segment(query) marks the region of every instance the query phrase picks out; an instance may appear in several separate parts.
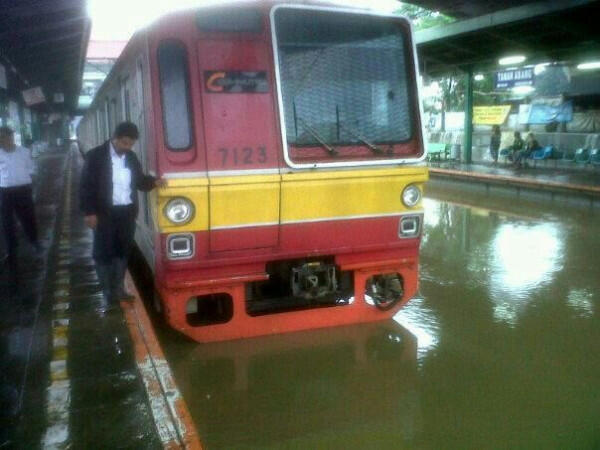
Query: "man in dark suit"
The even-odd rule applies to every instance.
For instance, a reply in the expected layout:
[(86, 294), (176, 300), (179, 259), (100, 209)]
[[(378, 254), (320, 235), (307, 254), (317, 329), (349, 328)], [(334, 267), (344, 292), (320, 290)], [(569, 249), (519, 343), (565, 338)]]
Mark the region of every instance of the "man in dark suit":
[(123, 283), (130, 251), (134, 239), (135, 221), (138, 211), (138, 199), (137, 190), (146, 191), (166, 186), (166, 181), (144, 174), (137, 156), (131, 150), (139, 136), (137, 126), (130, 122), (123, 122), (116, 126), (112, 139), (88, 152), (82, 173), (80, 188), (80, 206), (85, 216), (86, 225), (94, 230), (93, 255), (104, 296), (108, 303), (115, 303), (121, 300), (130, 300), (134, 298), (124, 290)]

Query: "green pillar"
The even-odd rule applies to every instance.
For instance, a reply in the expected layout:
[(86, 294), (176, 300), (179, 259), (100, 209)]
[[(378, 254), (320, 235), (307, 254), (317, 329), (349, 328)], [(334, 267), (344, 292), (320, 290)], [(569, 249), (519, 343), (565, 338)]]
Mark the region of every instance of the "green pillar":
[(465, 107), (464, 136), (464, 162), (468, 164), (472, 163), (472, 153), (473, 111), (473, 68), (469, 67), (467, 71), (466, 78)]

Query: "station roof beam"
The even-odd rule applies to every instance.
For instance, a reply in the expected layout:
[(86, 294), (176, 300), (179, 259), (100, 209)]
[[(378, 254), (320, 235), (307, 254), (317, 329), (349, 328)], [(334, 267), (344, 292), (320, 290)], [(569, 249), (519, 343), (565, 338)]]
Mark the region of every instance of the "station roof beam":
[(0, 54), (15, 67), (20, 76), (28, 87), (41, 86), (49, 103), (56, 93), (64, 94), (64, 103), (59, 105), (53, 104), (51, 110), (76, 111), (83, 69), (90, 32), (91, 22), (87, 13), (85, 0), (0, 0)]
[(416, 4), (441, 11), (447, 14), (459, 13), (458, 18), (465, 18), (466, 6), (473, 6), (472, 10), (484, 10), (488, 13), (475, 17), (471, 17), (438, 27), (417, 31), (416, 38), (423, 72), (432, 76), (442, 75), (456, 69), (463, 70), (473, 66), (484, 70), (497, 68), (499, 57), (517, 53), (527, 55), (528, 63), (578, 58), (583, 58), (597, 53), (600, 40), (600, 29), (591, 18), (600, 16), (600, 0), (560, 0), (535, 2), (496, 11), (491, 3), (486, 7), (486, 2), (470, 1), (462, 1), (416, 0)]

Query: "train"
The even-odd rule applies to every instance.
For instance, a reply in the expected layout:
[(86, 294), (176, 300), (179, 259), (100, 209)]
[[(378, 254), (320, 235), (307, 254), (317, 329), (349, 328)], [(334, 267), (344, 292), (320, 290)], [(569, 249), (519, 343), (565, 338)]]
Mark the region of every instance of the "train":
[(422, 192), (429, 175), (425, 160), (417, 55), (410, 20), (400, 16), (346, 5), (311, 1), (288, 2), (271, 0), (206, 6), (167, 14), (135, 34), (128, 42), (78, 126), (78, 138), (84, 152), (107, 140), (116, 124), (126, 119), (137, 124), (141, 135), (134, 148), (146, 172), (167, 180), (167, 187), (140, 195), (140, 212), (136, 224), (136, 243), (153, 274), (159, 308), (170, 326), (200, 343), (390, 319), (416, 293), (418, 284), (419, 248), (423, 227)]

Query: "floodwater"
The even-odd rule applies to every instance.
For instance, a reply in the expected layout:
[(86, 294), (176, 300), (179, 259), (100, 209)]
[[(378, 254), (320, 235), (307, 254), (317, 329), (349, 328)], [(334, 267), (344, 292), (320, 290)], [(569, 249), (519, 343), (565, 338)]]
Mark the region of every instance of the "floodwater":
[(162, 344), (206, 449), (600, 449), (600, 216), (592, 211), (473, 194), (446, 189), (430, 192), (425, 200), (426, 216), (421, 255), (420, 294), (391, 320), (380, 323), (282, 335), (216, 344), (194, 344), (168, 330), (160, 330)]

